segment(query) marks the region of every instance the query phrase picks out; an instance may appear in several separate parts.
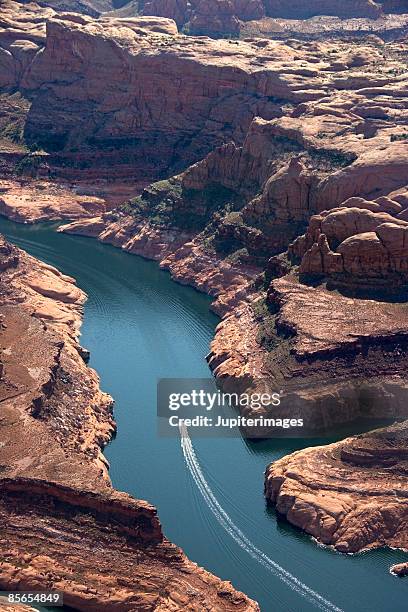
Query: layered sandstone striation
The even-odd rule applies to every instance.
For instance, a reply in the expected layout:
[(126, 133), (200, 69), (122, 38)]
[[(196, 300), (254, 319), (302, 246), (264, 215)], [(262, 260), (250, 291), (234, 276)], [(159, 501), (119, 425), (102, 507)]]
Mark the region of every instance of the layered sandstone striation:
[[(129, 163), (142, 176), (160, 175), (200, 159), (214, 147), (229, 138), (242, 142), (251, 121), (256, 114), (269, 118), (281, 115), (279, 99), (302, 100), (309, 95), (301, 91), (304, 87), (292, 69), (285, 74), (281, 66), (296, 52), (282, 44), (261, 48), (254, 43), (241, 42), (238, 50), (227, 41), (213, 41), (166, 34), (152, 33), (118, 20), (76, 22), (61, 16), (47, 21), (46, 45), (43, 53), (37, 54), (19, 85), (33, 97), (25, 127), (26, 141), (48, 150), (68, 153), (77, 148), (83, 163), (97, 150), (93, 160), (93, 168), (116, 161), (118, 168)], [(87, 81), (87, 94), (85, 98), (80, 83)]]
[[(378, 38), (365, 44), (357, 41), (302, 44), (292, 40), (287, 42), (254, 40), (238, 41), (212, 40), (179, 35), (173, 22), (166, 18), (152, 17), (126, 18), (102, 17), (97, 20), (84, 16), (31, 7), (23, 21), (18, 3), (6, 0), (4, 25), (0, 32), (0, 40), (4, 55), (4, 86), (20, 89), (27, 101), (22, 112), (24, 145), (30, 150), (22, 160), (27, 170), (70, 180), (126, 179), (151, 180), (185, 168), (189, 163), (198, 161), (217, 146), (233, 140), (238, 147), (242, 147), (251, 124), (257, 115), (267, 122), (276, 119), (275, 133), (282, 140), (292, 140), (291, 146), (304, 148), (303, 139), (294, 135), (304, 127), (304, 118), (308, 116), (310, 148), (321, 150), (321, 140), (337, 127), (337, 143), (343, 129), (344, 164), (357, 146), (363, 152), (358, 140), (377, 129), (381, 119), (397, 125), (404, 112), (405, 79), (401, 70), (402, 45), (382, 45)], [(281, 115), (292, 120), (279, 123)], [(399, 99), (398, 105), (389, 98), (394, 95)]]
[[(171, 20), (151, 17), (117, 18), (103, 17), (97, 22), (84, 15), (62, 12), (57, 14), (52, 8), (41, 8), (33, 3), (28, 5), (8, 0), (2, 4), (2, 14), (0, 18), (0, 64), (2, 68), (0, 80), (2, 115), (0, 119), (0, 177), (13, 178), (16, 174), (44, 179), (56, 178), (66, 184), (103, 185), (110, 196), (112, 192), (121, 193), (122, 200), (135, 192), (135, 186), (145, 175), (150, 176), (154, 165), (147, 165), (144, 173), (140, 155), (135, 152), (135, 139), (125, 139), (119, 155), (115, 150), (119, 145), (114, 134), (112, 142), (99, 142), (96, 147), (91, 138), (92, 128), (88, 125), (88, 131), (82, 126), (84, 141), (80, 150), (75, 143), (69, 151), (59, 152), (55, 142), (45, 149), (38, 134), (31, 138), (28, 128), (33, 96), (23, 83), (31, 64), (42, 55), (47, 39), (47, 24), (58, 16), (63, 22), (85, 26), (95, 23), (102, 34), (104, 29), (142, 38), (147, 34), (157, 41), (165, 37), (174, 37), (177, 33), (176, 24)], [(110, 60), (101, 56), (100, 60), (108, 69)], [(116, 53), (110, 46), (108, 35), (107, 40), (108, 55)], [(101, 54), (94, 49), (90, 54), (94, 58)], [(71, 95), (68, 108), (76, 105)], [(135, 177), (136, 170), (139, 159), (139, 177)], [(105, 85), (110, 82), (112, 76), (106, 76)], [(68, 53), (68, 62), (76, 56)], [(54, 57), (50, 65), (60, 62)], [(59, 80), (50, 75), (52, 83)]]
[[(253, 385), (260, 379), (267, 380), (270, 388), (281, 391), (281, 409), (289, 416), (304, 419), (304, 435), (312, 435), (326, 430), (332, 431), (337, 425), (363, 419), (368, 421), (407, 417), (406, 404), (407, 389), (405, 375), (407, 364), (405, 358), (407, 339), (407, 310), (405, 304), (381, 302), (343, 296), (321, 287), (313, 287), (301, 284), (296, 276), (288, 275), (272, 281), (265, 300), (262, 294), (249, 304), (242, 304), (230, 313), (219, 325), (208, 360), (215, 376), (226, 385), (233, 386), (238, 380)], [(277, 416), (265, 409), (256, 409), (251, 415)]]
[[(17, 37), (33, 39), (17, 22), (15, 27), (5, 29), (4, 42), (14, 86), (22, 89), (31, 101), (24, 129), (25, 141), (29, 147), (39, 147), (48, 152), (48, 160), (58, 173), (67, 174), (70, 167), (77, 175), (93, 173), (112, 177), (114, 163), (114, 175), (124, 177), (125, 173), (153, 178), (200, 159), (214, 147), (231, 139), (241, 145), (254, 116), (259, 116), (266, 120), (283, 115), (285, 105), (316, 100), (331, 91), (353, 66), (371, 65), (373, 72), (372, 84), (377, 83), (380, 55), (375, 45), (365, 50), (358, 45), (328, 46), (313, 45), (299, 53), (298, 45), (269, 41), (215, 41), (178, 35), (156, 17), (156, 26), (148, 22), (155, 20), (105, 18), (98, 20), (66, 14), (48, 14), (36, 20), (36, 52), (29, 56), (23, 72), (13, 46)], [(392, 72), (391, 61), (389, 76), (380, 83), (399, 81)], [(361, 76), (357, 69), (353, 86)], [(11, 4), (10, 13), (18, 9)], [(82, 84), (87, 83), (85, 94)]]
[(407, 423), (350, 438), (334, 444), (302, 450), (275, 462), (267, 468), (265, 480), (265, 492), (267, 500), (274, 504), (279, 512), (286, 516), (290, 522), (306, 531), (325, 544), (334, 546), (338, 551), (350, 553), (376, 547), (387, 546), (407, 549), (408, 493), (406, 485), (408, 464), (407, 435)]
[[(291, 69), (279, 59), (265, 61), (266, 78), (274, 79), (279, 68), (281, 82), (287, 78), (292, 93), (279, 93), (286, 96), (285, 116), (269, 119), (259, 117), (252, 119), (241, 143), (238, 138), (215, 148), (205, 157), (171, 179), (155, 183), (113, 213), (68, 226), (63, 230), (91, 234), (137, 254), (160, 260), (178, 278), (218, 295), (228, 285), (231, 268), (246, 277), (249, 285), (257, 271), (261, 271), (271, 256), (286, 250), (291, 241), (304, 232), (311, 216), (339, 208), (348, 199), (364, 196), (366, 202), (374, 200), (372, 213), (381, 198), (396, 192), (394, 205), (379, 204), (376, 211), (391, 215), (396, 223), (403, 224), (403, 192), (408, 180), (408, 168), (406, 157), (405, 124), (408, 105), (406, 78), (400, 59), (403, 52), (399, 44), (381, 45), (371, 42), (364, 45), (338, 44), (334, 47), (319, 43), (304, 45), (294, 42), (290, 45), (291, 53), (302, 54), (302, 66), (291, 56)], [(258, 49), (268, 57), (271, 52), (287, 52), (288, 45), (257, 40)], [(226, 280), (214, 291), (212, 282), (205, 282), (202, 275), (219, 278), (220, 269)], [(227, 300), (232, 306), (242, 300)], [(237, 290), (237, 295), (245, 297), (244, 292)], [(247, 47), (235, 52), (240, 55)], [(391, 97), (396, 94), (399, 104)]]
[[(84, 491), (42, 480), (21, 478), (11, 479), (3, 478), (0, 487), (0, 513), (6, 526), (2, 545), (0, 567), (0, 587), (33, 590), (50, 588), (64, 592), (64, 604), (79, 610), (95, 611), (104, 610), (136, 611), (143, 609), (201, 610), (205, 609), (255, 611), (259, 609), (255, 603), (233, 589), (229, 583), (223, 582), (189, 561), (181, 551), (163, 537), (155, 508), (145, 502), (132, 499), (128, 495), (110, 490), (99, 492)], [(22, 530), (26, 536), (22, 542), (21, 536)]]
[(112, 399), (100, 391), (98, 377), (85, 363), (88, 354), (77, 344), (85, 296), (72, 279), (50, 266), (40, 262), (8, 243), (2, 237), (0, 245), (0, 400), (2, 407), (0, 458), (1, 467), (0, 492), (0, 512), (4, 528), (0, 546), (0, 589), (5, 590), (58, 590), (63, 592), (65, 604), (80, 610), (106, 610), (175, 609), (258, 610), (258, 606), (224, 582), (187, 560), (182, 551), (164, 539), (155, 507), (112, 489), (108, 476), (107, 463), (102, 454), (103, 447), (110, 439), (115, 427), (112, 415)]
[[(405, 419), (407, 393), (404, 358), (407, 337), (405, 221), (406, 187), (372, 200), (354, 197), (345, 201), (342, 205), (312, 217), (306, 233), (290, 245), (286, 258), (291, 273), (272, 280), (268, 292), (268, 303), (273, 316), (273, 337), (282, 340), (270, 350), (270, 370), (273, 374), (278, 366), (290, 388), (296, 375), (301, 377), (296, 383), (296, 398), (301, 397), (302, 414), (310, 415), (305, 408), (312, 398), (316, 411), (324, 414), (324, 422), (329, 423), (340, 418), (367, 417)], [(329, 446), (305, 449), (271, 464), (266, 470), (265, 497), (291, 522), (325, 544), (333, 545), (340, 552), (357, 552), (369, 548), (389, 546), (407, 549), (406, 528), (408, 513), (406, 483), (407, 459), (407, 421), (401, 424), (351, 438)], [(283, 337), (290, 337), (290, 359), (284, 362), (281, 358)], [(397, 575), (404, 575), (405, 563), (390, 569)], [(274, 257), (271, 269), (277, 271), (279, 258)], [(312, 380), (315, 389), (307, 388)]]

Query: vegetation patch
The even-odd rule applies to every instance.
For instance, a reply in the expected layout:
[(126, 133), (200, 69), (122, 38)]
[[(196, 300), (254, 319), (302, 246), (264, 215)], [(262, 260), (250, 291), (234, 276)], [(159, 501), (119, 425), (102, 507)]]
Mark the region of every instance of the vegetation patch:
[(328, 172), (351, 165), (358, 157), (354, 154), (349, 154), (333, 149), (322, 149), (320, 150), (310, 150), (308, 152), (313, 164), (320, 170)]
[(36, 176), (38, 171), (44, 160), (43, 154), (41, 152), (31, 153), (22, 158), (15, 166), (15, 171), (18, 176), (24, 175), (34, 177)]
[(251, 263), (251, 258), (246, 247), (235, 250), (224, 259), (228, 262), (233, 265), (245, 265)]
[(276, 348), (279, 342), (279, 339), (277, 335), (275, 323), (276, 314), (271, 311), (267, 303), (265, 294), (261, 297), (252, 303), (252, 307), (257, 325), (257, 333), (256, 340), (259, 345), (269, 352)]
[(18, 92), (12, 94), (8, 93), (0, 94), (0, 149), (4, 151), (18, 152), (22, 153), (30, 151), (24, 137), (24, 129), (27, 116), (31, 103)]
[(252, 307), (257, 325), (256, 341), (265, 351), (264, 363), (271, 377), (277, 376), (276, 380), (281, 379), (283, 370), (284, 372), (293, 359), (291, 352), (293, 349), (294, 340), (293, 335), (289, 330), (286, 333), (281, 327), (277, 328), (277, 311), (266, 302), (266, 293), (263, 293), (259, 299), (252, 303)]
[(391, 142), (400, 141), (404, 141), (408, 140), (408, 132), (406, 133), (396, 134), (392, 134), (390, 138)]
[[(236, 204), (237, 197), (234, 192), (217, 183), (212, 183), (202, 190), (185, 189), (179, 178), (173, 178), (154, 183), (145, 189), (141, 195), (131, 200), (121, 207), (122, 211), (138, 219), (148, 219), (151, 224), (165, 228), (177, 228), (188, 231), (201, 232), (209, 225), (220, 219), (223, 214)], [(206, 237), (211, 232), (209, 227), (206, 233)]]

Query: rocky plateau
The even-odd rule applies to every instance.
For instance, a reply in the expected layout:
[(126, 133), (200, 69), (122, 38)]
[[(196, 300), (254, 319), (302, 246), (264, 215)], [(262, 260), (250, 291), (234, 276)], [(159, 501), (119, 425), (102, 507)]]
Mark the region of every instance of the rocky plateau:
[(400, 34), (406, 31), (408, 15), (405, 0), (312, 0), (306, 3), (299, 0), (147, 0), (46, 0), (40, 0), (39, 5), (52, 8), (58, 12), (71, 11), (88, 15), (95, 18), (107, 15), (116, 17), (157, 16), (174, 20), (181, 31), (191, 35), (206, 35), (218, 38), (230, 37), (234, 38), (254, 35), (266, 37), (314, 36), (321, 37), (328, 35), (347, 35), (353, 33), (359, 36), (379, 32), (386, 36)]
[(375, 2), (371, 0), (312, 0), (306, 3), (301, 0), (209, 0), (146, 0), (139, 3), (139, 9), (143, 15), (159, 15), (174, 19), (178, 25), (190, 34), (207, 35), (219, 37), (245, 35), (254, 33), (269, 36), (281, 35), (285, 29), (297, 34), (309, 33), (310, 25), (320, 22), (316, 16), (326, 16), (325, 25), (331, 31), (342, 30), (347, 32), (347, 26), (338, 22), (347, 20), (357, 22), (348, 26), (366, 33), (376, 25), (384, 29), (384, 20), (391, 14), (399, 16), (393, 21), (402, 29), (406, 24), (406, 19), (399, 17), (408, 10), (403, 0)]

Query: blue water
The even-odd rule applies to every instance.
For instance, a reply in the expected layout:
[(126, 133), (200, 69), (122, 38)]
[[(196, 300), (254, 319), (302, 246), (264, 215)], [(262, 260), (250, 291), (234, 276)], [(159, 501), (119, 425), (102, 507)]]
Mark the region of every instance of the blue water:
[[(35, 256), (73, 276), (88, 295), (81, 341), (91, 352), (91, 364), (100, 374), (102, 388), (114, 396), (118, 435), (106, 450), (115, 487), (156, 504), (166, 537), (182, 547), (190, 558), (257, 600), (264, 612), (307, 612), (318, 609), (315, 600), (311, 601), (285, 583), (234, 540), (204, 499), (186, 466), (179, 439), (158, 438), (156, 431), (156, 382), (159, 377), (199, 378), (210, 376), (205, 359), (218, 319), (209, 310), (209, 299), (190, 288), (178, 285), (154, 263), (88, 239), (55, 233), (52, 226), (24, 226), (0, 219), (0, 232)], [(301, 447), (322, 443), (318, 440), (275, 441), (248, 443), (239, 438), (192, 440), (203, 475), (217, 500), (229, 518), (255, 547), (337, 607), (352, 612), (407, 612), (408, 582), (391, 576), (388, 571), (391, 564), (408, 559), (402, 552), (382, 550), (354, 556), (345, 556), (318, 546), (307, 536), (277, 518), (274, 512), (266, 507), (263, 495), (263, 475), (266, 465), (273, 460)]]

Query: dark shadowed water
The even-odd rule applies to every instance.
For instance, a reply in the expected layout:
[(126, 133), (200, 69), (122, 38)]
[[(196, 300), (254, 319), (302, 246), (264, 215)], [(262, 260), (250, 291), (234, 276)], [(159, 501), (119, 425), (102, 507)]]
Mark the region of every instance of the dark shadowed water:
[(305, 612), (336, 607), (351, 612), (407, 612), (408, 582), (389, 575), (389, 565), (407, 559), (403, 553), (384, 550), (353, 556), (344, 556), (316, 545), (311, 539), (277, 518), (272, 510), (266, 508), (263, 495), (263, 471), (269, 462), (298, 448), (318, 444), (318, 440), (248, 443), (239, 438), (193, 440), (199, 472), (195, 481), (188, 469), (178, 439), (160, 439), (156, 433), (156, 382), (159, 377), (199, 378), (210, 376), (205, 360), (218, 318), (209, 312), (209, 299), (190, 288), (177, 285), (156, 264), (89, 239), (56, 234), (51, 226), (23, 226), (0, 219), (0, 229), (8, 238), (34, 255), (77, 279), (78, 285), (88, 293), (81, 343), (91, 350), (91, 365), (101, 374), (101, 387), (116, 399), (117, 437), (105, 451), (111, 465), (111, 476), (115, 487), (156, 504), (166, 536), (184, 549), (190, 558), (257, 600), (264, 612), (287, 611)]

